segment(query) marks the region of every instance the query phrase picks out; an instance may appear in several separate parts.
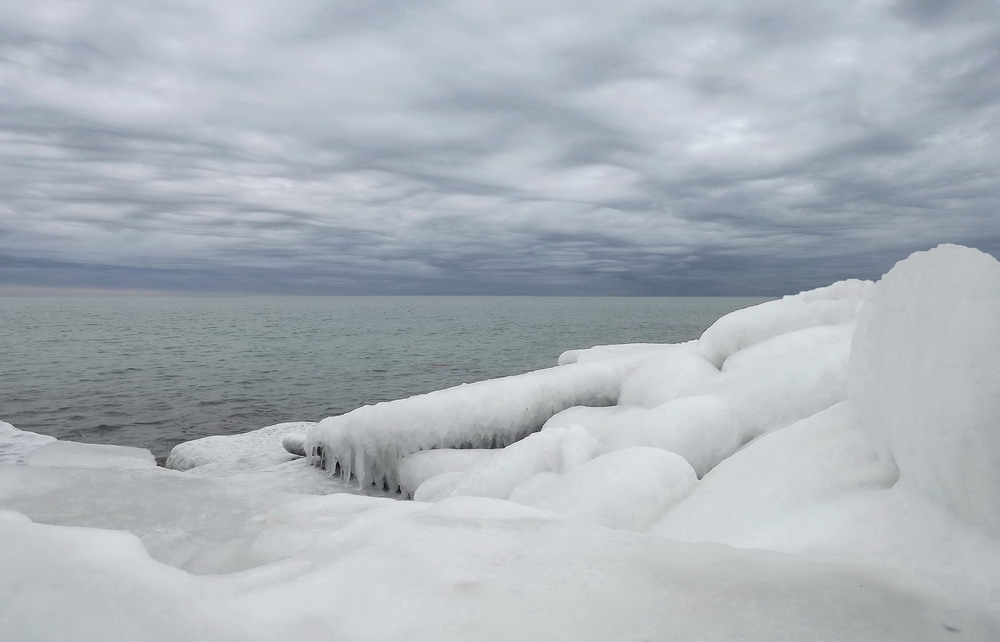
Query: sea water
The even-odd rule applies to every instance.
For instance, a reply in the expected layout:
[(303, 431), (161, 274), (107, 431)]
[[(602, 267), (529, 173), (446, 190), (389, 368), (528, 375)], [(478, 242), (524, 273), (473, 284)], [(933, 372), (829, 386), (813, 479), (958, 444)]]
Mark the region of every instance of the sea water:
[(233, 434), (284, 421), (314, 421), (365, 405), (470, 382), (554, 366), (561, 351), (595, 345), (638, 342), (673, 343), (695, 338), (719, 316), (765, 299), (740, 297), (678, 298), (467, 297), (190, 297), (24, 298), (0, 298), (0, 419), (20, 428), (72, 440), (142, 446), (162, 457), (178, 442), (214, 434)]

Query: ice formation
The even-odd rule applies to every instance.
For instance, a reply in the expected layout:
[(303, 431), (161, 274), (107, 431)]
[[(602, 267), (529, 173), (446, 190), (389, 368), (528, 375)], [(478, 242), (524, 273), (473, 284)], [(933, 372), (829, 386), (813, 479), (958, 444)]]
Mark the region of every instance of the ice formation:
[[(723, 316), (700, 340), (674, 346), (607, 346), (565, 353), (556, 368), (382, 404), (318, 423), (274, 425), (242, 436), (211, 438), (178, 446), (169, 461), (184, 472), (151, 466), (149, 452), (60, 442), (0, 425), (0, 639), (25, 640), (506, 640), (773, 639), (995, 641), (1000, 634), (1000, 263), (974, 250), (946, 245), (899, 262), (877, 285), (850, 280)], [(345, 494), (346, 484), (281, 448), (282, 441), (293, 450), (321, 448), (329, 466), (363, 481), (397, 483), (418, 502)]]
[[(556, 368), (468, 385), (368, 407), (322, 421), (305, 434), (286, 437), (285, 448), (292, 452), (310, 452), (321, 465), (345, 479), (355, 477), (362, 486), (399, 488), (407, 495), (418, 496), (410, 475), (404, 483), (400, 474), (401, 461), (408, 455), (427, 449), (504, 447), (516, 443), (540, 428), (580, 426), (598, 440), (590, 457), (629, 446), (657, 447), (682, 455), (700, 477), (751, 439), (815, 413), (846, 398), (847, 365), (854, 319), (871, 283), (851, 280), (731, 313), (714, 323), (699, 340), (676, 345), (630, 344), (564, 352)], [(448, 478), (424, 479), (435, 487), (419, 494), (424, 498), (465, 494), (507, 498), (515, 485), (523, 480), (512, 465), (508, 482), (489, 490), (474, 479), (486, 472), (443, 470)], [(490, 460), (488, 467), (500, 466), (500, 460)], [(514, 453), (528, 447), (516, 444)]]
[(519, 375), (468, 384), (404, 399), (362, 407), (343, 415), (326, 418), (307, 433), (304, 446), (322, 466), (346, 479), (356, 478), (362, 487), (373, 486), (395, 489), (399, 487), (398, 465), (403, 457), (417, 451), (435, 448), (488, 448), (509, 445), (540, 429), (546, 420), (559, 411), (575, 405), (601, 406), (614, 404), (618, 399), (623, 379), (641, 363), (641, 354), (566, 365)]
[(234, 467), (238, 469), (256, 468), (282, 463), (295, 458), (289, 453), (283, 452), (273, 446), (282, 443), (286, 436), (302, 435), (316, 423), (312, 422), (287, 422), (236, 435), (226, 436), (219, 435), (206, 437), (179, 444), (172, 449), (165, 463), (167, 468), (183, 471), (210, 466), (217, 468), (225, 467)]
[(861, 318), (854, 340), (850, 392), (862, 424), (876, 437), (883, 455), (898, 465), (901, 478), (971, 521), (1000, 534), (1000, 264), (992, 257), (972, 249), (951, 245), (915, 254), (899, 264), (880, 281)]
[(27, 431), (22, 431), (7, 423), (0, 420), (0, 465), (23, 463), (25, 455), (31, 452), (40, 446), (50, 442), (54, 442), (56, 438)]
[(90, 444), (65, 441), (53, 441), (40, 446), (24, 456), (24, 464), (32, 466), (93, 468), (150, 468), (156, 465), (155, 459), (149, 450), (140, 448), (110, 445)]

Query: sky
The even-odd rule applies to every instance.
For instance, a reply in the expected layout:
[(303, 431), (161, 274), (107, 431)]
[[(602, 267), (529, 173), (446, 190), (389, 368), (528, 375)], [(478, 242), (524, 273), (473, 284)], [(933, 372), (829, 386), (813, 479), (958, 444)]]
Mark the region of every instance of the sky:
[(1000, 3), (977, 0), (706, 1), (646, 0), (456, 0), (39, 0), (2, 3), (0, 14), (0, 294), (74, 293), (689, 295), (781, 295), (851, 277), (877, 278), (909, 253), (949, 241), (1000, 254)]

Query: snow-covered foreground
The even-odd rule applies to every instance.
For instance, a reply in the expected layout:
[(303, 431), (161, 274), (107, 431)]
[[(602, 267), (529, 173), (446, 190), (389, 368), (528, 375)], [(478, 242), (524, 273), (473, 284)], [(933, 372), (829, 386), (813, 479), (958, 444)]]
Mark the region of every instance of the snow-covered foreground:
[(676, 345), (609, 346), (566, 352), (557, 367), (368, 407), (317, 423), (281, 424), (236, 437), (212, 437), (177, 446), (163, 470), (141, 449), (62, 443), (0, 423), (0, 637), (5, 640), (910, 640), (1000, 640), (1000, 263), (976, 250), (944, 245), (901, 262), (878, 283), (844, 282), (726, 315), (697, 341)]

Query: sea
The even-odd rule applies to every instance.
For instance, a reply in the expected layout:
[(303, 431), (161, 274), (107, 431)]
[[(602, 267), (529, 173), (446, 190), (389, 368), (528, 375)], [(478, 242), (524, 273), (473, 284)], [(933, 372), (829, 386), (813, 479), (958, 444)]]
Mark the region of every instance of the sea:
[(671, 343), (694, 339), (723, 314), (767, 300), (743, 297), (387, 297), (0, 297), (0, 419), (22, 429), (76, 441), (146, 447), (161, 459), (179, 442), (213, 435), (238, 433), (285, 421), (315, 421), (368, 404), (411, 396), (447, 387), (554, 366), (563, 351), (600, 345), (640, 342)]

